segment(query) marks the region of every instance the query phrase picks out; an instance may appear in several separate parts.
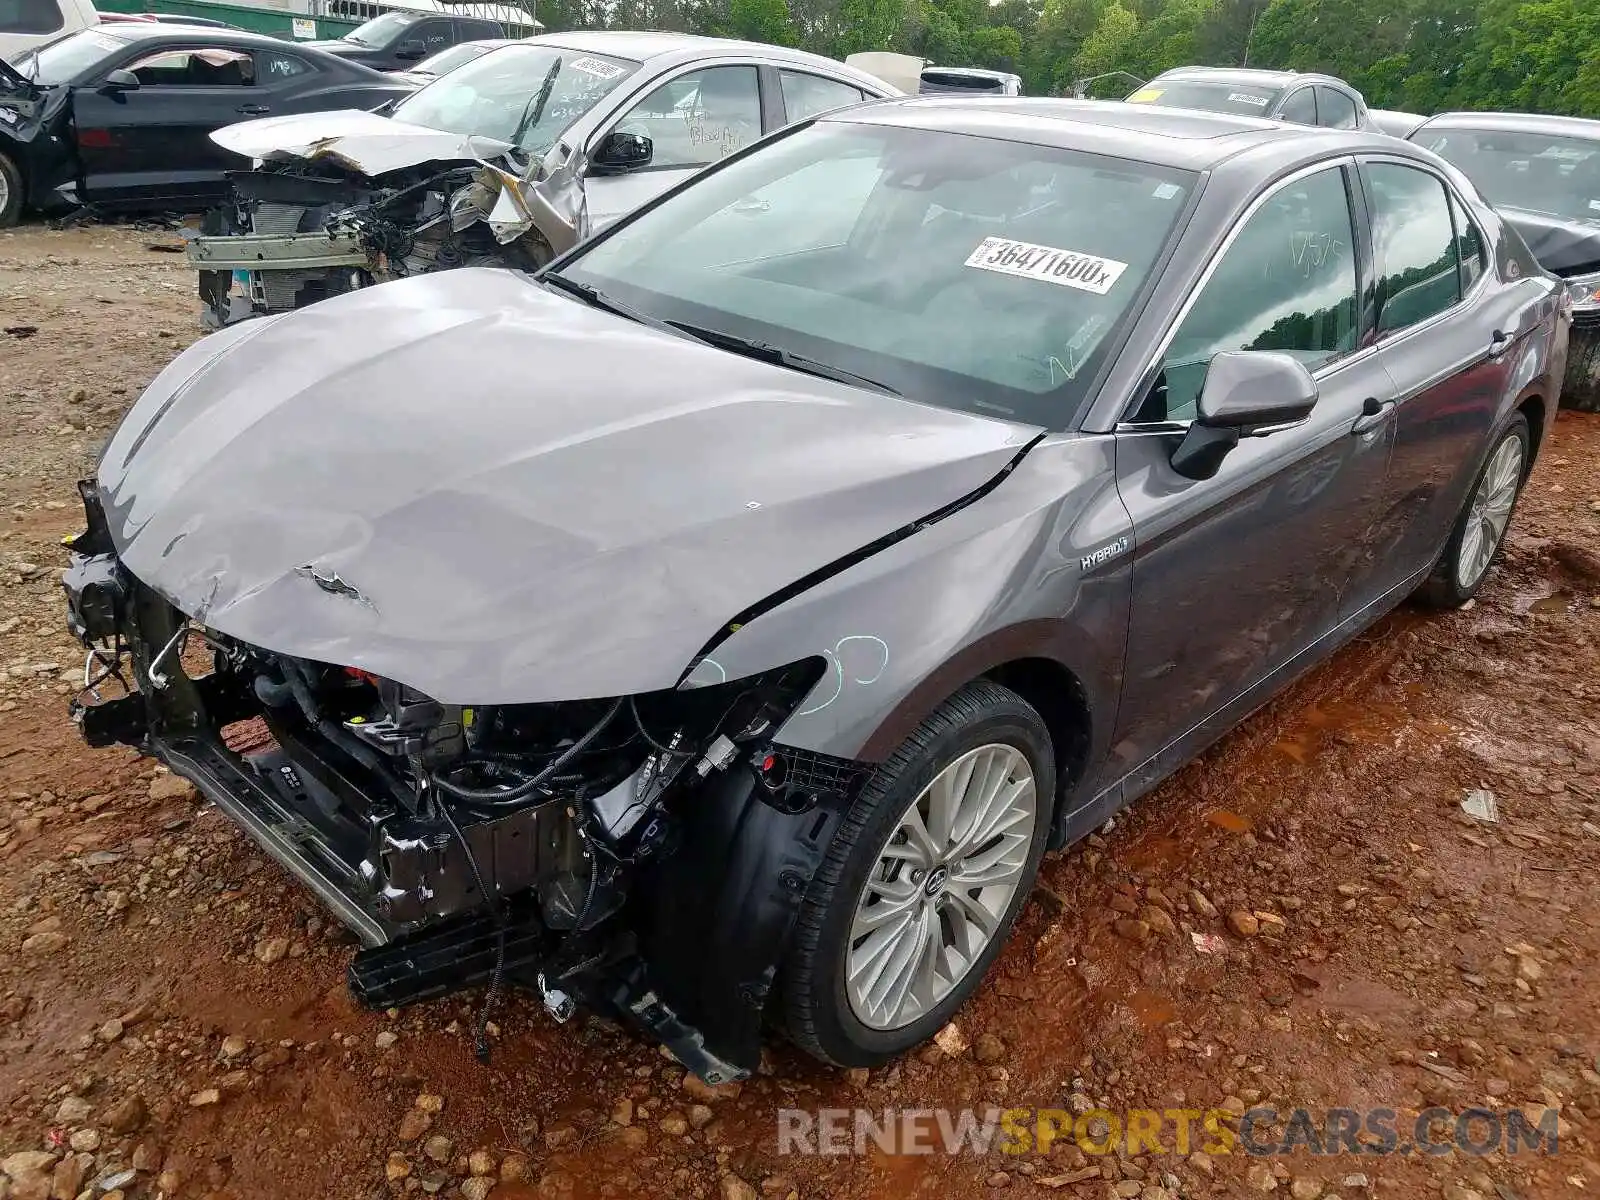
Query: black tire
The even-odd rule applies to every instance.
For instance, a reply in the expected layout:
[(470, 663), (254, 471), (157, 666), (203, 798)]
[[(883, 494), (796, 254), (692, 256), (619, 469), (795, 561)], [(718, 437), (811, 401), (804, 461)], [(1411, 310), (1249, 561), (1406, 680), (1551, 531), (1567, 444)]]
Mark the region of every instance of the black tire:
[[(793, 942), (781, 974), (786, 1031), (797, 1045), (822, 1061), (845, 1068), (875, 1066), (927, 1040), (943, 1026), (977, 988), (1003, 946), (1030, 893), (1047, 840), (1055, 798), (1055, 770), (1047, 728), (1035, 709), (1012, 691), (982, 679), (967, 686), (927, 718), (875, 774), (840, 825), (825, 860), (802, 903)], [(908, 808), (945, 766), (972, 749), (1000, 741), (1022, 752), (1034, 773), (1037, 805), (1032, 836), (1020, 882), (991, 941), (944, 1000), (915, 1022), (893, 1030), (873, 1029), (855, 1017), (844, 988), (844, 964), (856, 903), (882, 848)]]
[(1522, 449), (1522, 471), (1512, 503), (1511, 517), (1531, 462), (1531, 438), (1527, 419), (1518, 412), (1500, 433), (1469, 489), (1445, 547), (1432, 572), (1419, 590), (1416, 597), (1424, 606), (1439, 609), (1456, 609), (1467, 603), (1479, 591), (1493, 564), (1503, 550), (1504, 538), (1503, 532), (1493, 551), (1489, 562), (1477, 579), (1466, 584), (1459, 578), (1458, 565), (1462, 543), (1473, 518), (1473, 503), (1482, 482), (1501, 448), (1508, 439), (1518, 439)]
[(1600, 328), (1573, 331), (1569, 345), (1569, 353), (1560, 400), (1560, 407), (1587, 412), (1600, 412)]
[(24, 185), (21, 171), (7, 154), (0, 153), (0, 177), (4, 178), (6, 199), (0, 206), (0, 229), (9, 228), (17, 224), (23, 207)]

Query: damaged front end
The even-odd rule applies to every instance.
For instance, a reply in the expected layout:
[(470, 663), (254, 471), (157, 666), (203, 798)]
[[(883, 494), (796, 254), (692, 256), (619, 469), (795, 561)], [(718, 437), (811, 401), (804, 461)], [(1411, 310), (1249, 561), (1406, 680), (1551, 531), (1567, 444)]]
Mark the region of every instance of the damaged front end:
[[(81, 483), (87, 522), (64, 576), (70, 627), (88, 649), (84, 690), (71, 709), (89, 745), (129, 744), (185, 777), (321, 898), (364, 944), (349, 967), (350, 988), (369, 1007), (399, 1006), (479, 985), (504, 984), (535, 990), (562, 1021), (579, 1001), (656, 1038), (709, 1083), (741, 1078), (758, 1063), (762, 1021), (781, 946), (839, 818), (865, 780), (857, 764), (777, 746), (771, 738), (819, 678), (825, 664), (818, 658), (718, 686), (566, 702), (474, 707), (439, 703), (405, 685), (355, 668), (278, 654), (207, 629), (133, 576), (119, 560), (94, 483)], [(325, 590), (347, 587), (335, 576), (312, 580)]]
[(295, 310), (329, 297), (393, 279), (470, 266), (502, 266), (533, 270), (577, 242), (584, 226), (582, 185), (561, 162), (524, 161), (509, 145), (441, 136), (423, 140), (427, 161), (393, 165), (394, 155), (363, 155), (359, 139), (334, 137), (269, 153), (250, 170), (230, 173), (231, 203), (208, 213), (186, 247), (189, 260), (198, 272), (203, 324), (214, 329), (248, 317)]

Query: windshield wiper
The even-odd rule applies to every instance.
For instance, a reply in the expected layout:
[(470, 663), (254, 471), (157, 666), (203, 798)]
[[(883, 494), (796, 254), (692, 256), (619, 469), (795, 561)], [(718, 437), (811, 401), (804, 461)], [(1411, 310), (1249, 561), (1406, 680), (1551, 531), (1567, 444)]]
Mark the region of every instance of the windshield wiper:
[(522, 138), (528, 130), (537, 125), (541, 117), (557, 76), (562, 66), (563, 60), (557, 57), (548, 71), (539, 90), (524, 109), (517, 125), (509, 141), (514, 145), (521, 147)]
[(896, 397), (903, 395), (900, 391), (882, 382), (765, 342), (670, 320), (669, 325), (699, 340), (729, 351), (817, 377), (871, 389)]
[(676, 337), (711, 344), (709, 340), (676, 323), (664, 321), (615, 299), (591, 285), (578, 282), (559, 274), (549, 273), (538, 277), (539, 282), (552, 286), (583, 301), (591, 306)]

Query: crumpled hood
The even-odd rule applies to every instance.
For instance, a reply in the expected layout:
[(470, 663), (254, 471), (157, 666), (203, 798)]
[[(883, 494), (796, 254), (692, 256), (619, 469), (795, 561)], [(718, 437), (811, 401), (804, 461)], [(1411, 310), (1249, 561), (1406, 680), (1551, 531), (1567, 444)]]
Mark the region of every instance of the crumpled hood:
[(472, 269), (423, 276), (337, 297), (302, 312), (238, 325), (195, 344), (162, 373), (126, 417), (103, 454), (98, 478), (115, 543), (127, 569), (212, 629), (279, 652), (366, 669), (453, 703), (514, 703), (617, 695), (671, 687), (720, 626), (782, 587), (969, 493), (994, 477), (1037, 431), (1008, 422), (915, 404), (755, 362), (590, 309), (508, 270)]
[(330, 112), (305, 113), (242, 122), (215, 130), (209, 137), (219, 146), (248, 158), (269, 161), (332, 159), (370, 176), (434, 161), (475, 161), (500, 157), (513, 148), (509, 143), (489, 137), (456, 134), (359, 110), (339, 110)]
[(1565, 219), (1548, 214), (1513, 208), (1501, 207), (1501, 214), (1520, 234), (1542, 267), (1558, 276), (1600, 270), (1600, 222)]

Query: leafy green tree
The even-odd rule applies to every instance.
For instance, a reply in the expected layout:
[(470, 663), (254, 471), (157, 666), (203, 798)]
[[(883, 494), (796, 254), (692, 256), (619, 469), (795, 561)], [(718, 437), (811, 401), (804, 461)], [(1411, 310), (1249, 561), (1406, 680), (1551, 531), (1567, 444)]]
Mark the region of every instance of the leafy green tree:
[(1074, 61), (1073, 74), (1078, 78), (1118, 69), (1128, 69), (1122, 65), (1130, 60), (1139, 32), (1138, 17), (1117, 0), (1112, 0), (1102, 13), (1093, 31), (1084, 41)]

